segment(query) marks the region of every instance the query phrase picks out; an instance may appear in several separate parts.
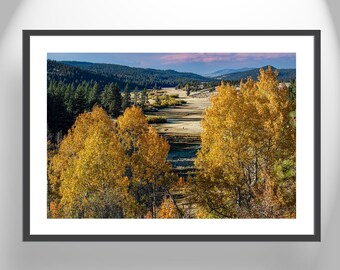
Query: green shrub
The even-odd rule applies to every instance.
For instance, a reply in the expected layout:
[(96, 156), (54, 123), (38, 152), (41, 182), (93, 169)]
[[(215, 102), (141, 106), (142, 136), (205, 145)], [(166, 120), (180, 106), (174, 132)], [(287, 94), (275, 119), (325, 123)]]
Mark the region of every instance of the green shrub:
[(170, 99), (169, 95), (165, 94), (166, 95), (160, 95), (158, 96), (160, 100), (169, 100)]
[(175, 106), (180, 106), (186, 104), (187, 104), (187, 102), (183, 100), (177, 99), (171, 99), (167, 100), (163, 99), (162, 101), (160, 98), (160, 101), (153, 104), (154, 107), (159, 108), (165, 108)]
[(167, 121), (168, 120), (164, 117), (158, 116), (149, 116), (147, 117), (147, 121), (149, 124), (158, 123), (166, 123)]

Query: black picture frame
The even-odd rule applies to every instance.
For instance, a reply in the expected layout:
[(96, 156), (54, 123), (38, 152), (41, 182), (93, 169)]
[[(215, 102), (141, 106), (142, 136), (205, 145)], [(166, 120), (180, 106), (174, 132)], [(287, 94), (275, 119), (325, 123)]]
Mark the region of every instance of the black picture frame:
[[(321, 162), (320, 158), (321, 144), (321, 95), (320, 48), (321, 30), (23, 30), (23, 241), (321, 241)], [(30, 230), (30, 126), (30, 37), (34, 36), (309, 36), (314, 38), (314, 234), (310, 235), (31, 235)]]

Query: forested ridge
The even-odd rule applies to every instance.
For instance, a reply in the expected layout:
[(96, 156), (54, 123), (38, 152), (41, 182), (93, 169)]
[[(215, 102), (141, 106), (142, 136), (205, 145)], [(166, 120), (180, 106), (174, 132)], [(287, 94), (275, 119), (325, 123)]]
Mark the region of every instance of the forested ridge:
[[(147, 68), (138, 68), (121, 65), (73, 61), (58, 61), (48, 60), (47, 64), (48, 74), (48, 81), (61, 81), (65, 83), (72, 83), (77, 84), (84, 81), (88, 82), (95, 81), (101, 86), (111, 83), (117, 83), (121, 90), (127, 82), (131, 88), (137, 87), (144, 88), (174, 87), (179, 85), (207, 82), (219, 82), (222, 80), (233, 83), (240, 81), (241, 79), (245, 80), (250, 76), (256, 80), (259, 75), (259, 70), (267, 68), (269, 66), (249, 69), (239, 69), (231, 70), (225, 69), (226, 74), (223, 74), (223, 70), (217, 71), (217, 75), (213, 77), (213, 73), (205, 77), (194, 73), (186, 72), (180, 72), (173, 70), (163, 70)], [(278, 80), (287, 82), (295, 79), (296, 75), (296, 69), (278, 69), (272, 66), (271, 67), (272, 70), (278, 70)]]
[[(240, 81), (241, 79), (246, 80), (249, 76), (253, 78), (257, 78), (260, 74), (260, 68), (265, 69), (269, 66), (265, 66), (265, 67), (251, 69), (249, 70), (237, 72), (233, 72), (228, 74), (219, 75), (213, 78), (220, 80), (229, 81)], [(281, 82), (281, 81), (285, 81), (285, 82), (294, 80), (296, 76), (296, 69), (278, 69), (272, 66), (270, 66), (273, 71), (278, 71), (278, 75), (277, 79)]]
[[(150, 125), (144, 114), (146, 110), (161, 104), (171, 104), (179, 96), (160, 95), (145, 88), (131, 87), (130, 83), (125, 83), (124, 87), (112, 82), (102, 86), (96, 81), (69, 82), (50, 78), (48, 88), (48, 218), (240, 218), (295, 218), (296, 194), (295, 156), (296, 152), (295, 104), (296, 90), (295, 80), (289, 86), (279, 83), (277, 71), (268, 66), (267, 70), (260, 69), (256, 82), (251, 77), (234, 85), (221, 82), (211, 100), (211, 105), (205, 112), (202, 124), (201, 147), (195, 159), (195, 173), (185, 179), (176, 174), (166, 158), (170, 149), (168, 141)], [(176, 202), (176, 191), (195, 209), (189, 213)], [(191, 86), (188, 84), (182, 88), (190, 95)], [(174, 106), (183, 106), (180, 101)]]
[(72, 61), (61, 61), (63, 62), (48, 60), (47, 64), (48, 68), (48, 81), (62, 81), (65, 83), (74, 83), (76, 84), (84, 81), (88, 82), (95, 81), (103, 86), (109, 83), (117, 83), (120, 88), (123, 88), (127, 82), (132, 88), (138, 87), (143, 88), (173, 87), (177, 85), (189, 83), (194, 81), (197, 82), (210, 81), (210, 79), (204, 77), (193, 73), (185, 72), (179, 72), (172, 70), (163, 70), (153, 69), (137, 68), (113, 64), (103, 64)]

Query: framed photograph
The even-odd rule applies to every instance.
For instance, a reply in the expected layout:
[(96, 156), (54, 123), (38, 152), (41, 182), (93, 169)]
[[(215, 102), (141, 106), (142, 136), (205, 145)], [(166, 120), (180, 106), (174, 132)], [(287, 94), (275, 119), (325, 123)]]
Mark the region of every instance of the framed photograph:
[(320, 30), (23, 30), (23, 165), (23, 241), (320, 241)]

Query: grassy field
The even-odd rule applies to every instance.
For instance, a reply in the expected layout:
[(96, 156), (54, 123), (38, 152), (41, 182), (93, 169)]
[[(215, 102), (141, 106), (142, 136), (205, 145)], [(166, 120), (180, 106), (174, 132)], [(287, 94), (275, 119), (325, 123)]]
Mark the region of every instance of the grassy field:
[(179, 135), (185, 136), (186, 135), (191, 136), (195, 136), (199, 137), (202, 130), (201, 124), (200, 123), (202, 119), (205, 108), (209, 107), (210, 101), (210, 95), (204, 95), (203, 98), (201, 94), (207, 92), (204, 90), (197, 92), (193, 93), (189, 96), (186, 95), (186, 91), (181, 90), (177, 90), (173, 88), (165, 88), (161, 90), (170, 96), (178, 94), (178, 98), (187, 102), (186, 104), (179, 106), (164, 108), (160, 109), (156, 112), (150, 112), (145, 114), (148, 116), (159, 116), (163, 117), (167, 119), (167, 123), (154, 124), (154, 126), (160, 134), (168, 135), (168, 137)]
[(165, 88), (161, 90), (163, 95), (176, 96), (176, 99), (184, 100), (186, 104), (179, 106), (158, 109), (158, 111), (145, 113), (148, 119), (166, 119), (166, 121), (151, 122), (158, 132), (166, 138), (170, 144), (170, 151), (167, 159), (171, 162), (174, 169), (179, 175), (185, 177), (189, 174), (193, 173), (194, 169), (194, 160), (201, 143), (200, 139), (200, 135), (202, 131), (201, 122), (205, 110), (210, 104), (210, 97), (213, 93), (206, 90), (203, 90), (193, 93), (189, 96), (186, 95), (186, 91), (181, 90), (177, 90), (173, 88)]

